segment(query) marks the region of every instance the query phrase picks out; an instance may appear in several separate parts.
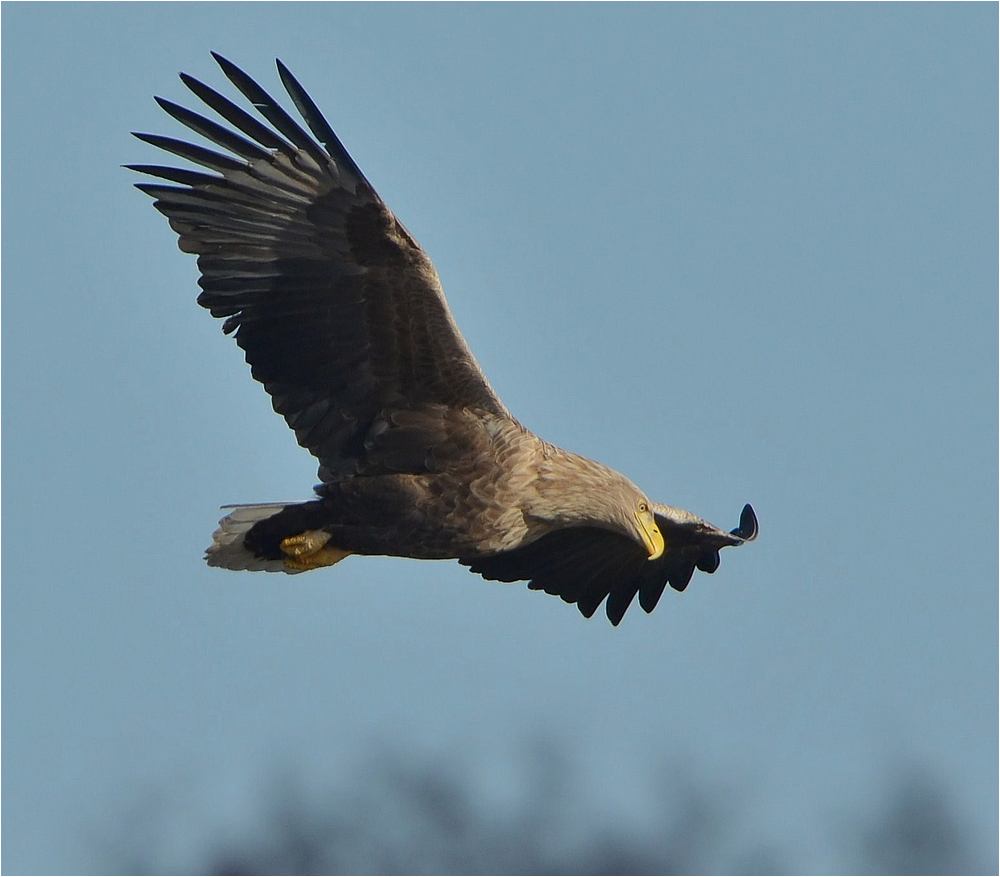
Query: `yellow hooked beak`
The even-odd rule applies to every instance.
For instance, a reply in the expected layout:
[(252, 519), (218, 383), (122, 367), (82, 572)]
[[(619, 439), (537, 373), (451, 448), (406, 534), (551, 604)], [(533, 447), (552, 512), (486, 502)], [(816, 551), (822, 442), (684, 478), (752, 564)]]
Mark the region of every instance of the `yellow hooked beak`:
[(634, 513), (644, 543), (648, 552), (648, 560), (654, 560), (661, 556), (665, 547), (665, 541), (655, 521), (654, 515), (644, 502)]

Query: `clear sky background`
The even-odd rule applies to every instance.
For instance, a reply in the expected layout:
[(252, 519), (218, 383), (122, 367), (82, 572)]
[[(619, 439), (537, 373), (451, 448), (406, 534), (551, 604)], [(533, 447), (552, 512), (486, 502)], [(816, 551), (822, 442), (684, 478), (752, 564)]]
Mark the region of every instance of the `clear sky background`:
[[(993, 4), (794, 5), (3, 5), (3, 868), (8, 873), (106, 869), (105, 848), (143, 794), (177, 804), (162, 862), (176, 866), (212, 825), (240, 822), (269, 770), (332, 783), (383, 747), (411, 759), (463, 760), (502, 799), (526, 740), (545, 739), (575, 761), (596, 808), (640, 823), (651, 772), (680, 770), (743, 790), (758, 821), (752, 830), (794, 851), (803, 870), (838, 870), (832, 825), (875, 808), (894, 774), (914, 768), (940, 782), (988, 869), (997, 866), (997, 6)], [(621, 469), (653, 497), (733, 528), (745, 501), (757, 508), (762, 536), (645, 616), (634, 606), (618, 629), (521, 585), (486, 583), (453, 563), (361, 558), (297, 578), (212, 571), (200, 559), (224, 503), (307, 499), (316, 473), (216, 322), (196, 305), (196, 266), (120, 164), (161, 159), (127, 132), (181, 133), (151, 96), (194, 102), (175, 75), (182, 70), (233, 94), (208, 52), (220, 50), (276, 93), (275, 55), (304, 83), (380, 194), (434, 258), (460, 327), (500, 395), (523, 423), (547, 439)]]

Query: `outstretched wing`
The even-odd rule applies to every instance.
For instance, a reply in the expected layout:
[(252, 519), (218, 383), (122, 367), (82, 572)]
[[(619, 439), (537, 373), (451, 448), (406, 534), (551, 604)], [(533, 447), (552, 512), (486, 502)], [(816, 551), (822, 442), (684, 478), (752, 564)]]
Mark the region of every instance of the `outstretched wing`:
[(321, 480), (336, 480), (379, 465), (365, 459), (364, 439), (381, 411), (433, 404), (506, 414), (454, 322), (431, 260), (374, 191), (308, 95), (278, 60), (281, 81), (313, 136), (308, 133), (253, 80), (229, 61), (212, 53), (229, 79), (269, 124), (264, 124), (209, 87), (184, 73), (180, 77), (188, 88), (232, 127), (225, 126), (159, 97), (160, 106), (182, 124), (223, 148), (228, 155), (159, 135), (136, 134), (140, 139), (201, 166), (209, 172), (154, 165), (127, 166), (171, 183), (137, 183), (169, 220), (183, 251), (197, 254), (201, 274), (199, 303), (226, 321), (223, 327), (244, 351), (254, 378), (262, 383), (301, 444), (319, 459)]
[(644, 612), (652, 612), (667, 584), (680, 592), (686, 588), (696, 568), (711, 574), (720, 566), (720, 548), (743, 544), (756, 538), (758, 531), (757, 519), (750, 504), (743, 507), (739, 527), (728, 533), (686, 511), (654, 503), (655, 518), (667, 545), (664, 552), (657, 560), (648, 560), (634, 540), (610, 531), (593, 527), (568, 528), (552, 532), (526, 546), (487, 557), (460, 559), (470, 569), (488, 579), (503, 581), (529, 580), (529, 588), (560, 596), (567, 603), (575, 603), (583, 615), (589, 618), (606, 598), (606, 613), (612, 624), (617, 625), (637, 594)]

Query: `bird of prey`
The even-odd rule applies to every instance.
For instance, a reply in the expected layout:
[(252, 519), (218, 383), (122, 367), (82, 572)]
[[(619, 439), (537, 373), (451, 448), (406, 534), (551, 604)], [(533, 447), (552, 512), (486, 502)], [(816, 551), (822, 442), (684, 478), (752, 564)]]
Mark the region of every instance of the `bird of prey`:
[(319, 462), (319, 481), (309, 502), (237, 506), (221, 521), (206, 556), (209, 565), (234, 570), (299, 572), (335, 564), (349, 555), (387, 555), (428, 559), (455, 559), (488, 580), (529, 582), (529, 587), (559, 596), (589, 618), (604, 601), (610, 622), (617, 625), (636, 595), (643, 610), (652, 612), (667, 584), (683, 591), (696, 568), (712, 574), (719, 564), (719, 549), (753, 540), (759, 528), (751, 505), (744, 506), (738, 527), (728, 533), (684, 510), (653, 502), (625, 476), (595, 461), (558, 448), (528, 431), (504, 406), (480, 369), (450, 312), (435, 268), (426, 253), (380, 198), (303, 88), (279, 60), (277, 66), (281, 82), (302, 119), (305, 129), (246, 73), (214, 52), (224, 74), (260, 115), (255, 117), (218, 92), (185, 73), (180, 79), (227, 126), (162, 98), (155, 98), (167, 114), (225, 151), (221, 152), (162, 135), (134, 135), (203, 169), (144, 164), (127, 166), (159, 181), (138, 183), (177, 234), (182, 252), (197, 254), (201, 292), (197, 300), (234, 336), (252, 371), (299, 441)]

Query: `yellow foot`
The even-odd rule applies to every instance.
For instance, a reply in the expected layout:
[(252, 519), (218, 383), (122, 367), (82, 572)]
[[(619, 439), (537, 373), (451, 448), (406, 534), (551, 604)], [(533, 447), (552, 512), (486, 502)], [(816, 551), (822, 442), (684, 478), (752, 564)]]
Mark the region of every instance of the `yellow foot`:
[(322, 530), (311, 530), (286, 538), (281, 543), (281, 549), (286, 555), (283, 562), (287, 568), (298, 571), (309, 570), (332, 565), (347, 557), (351, 552), (326, 545), (331, 535)]

